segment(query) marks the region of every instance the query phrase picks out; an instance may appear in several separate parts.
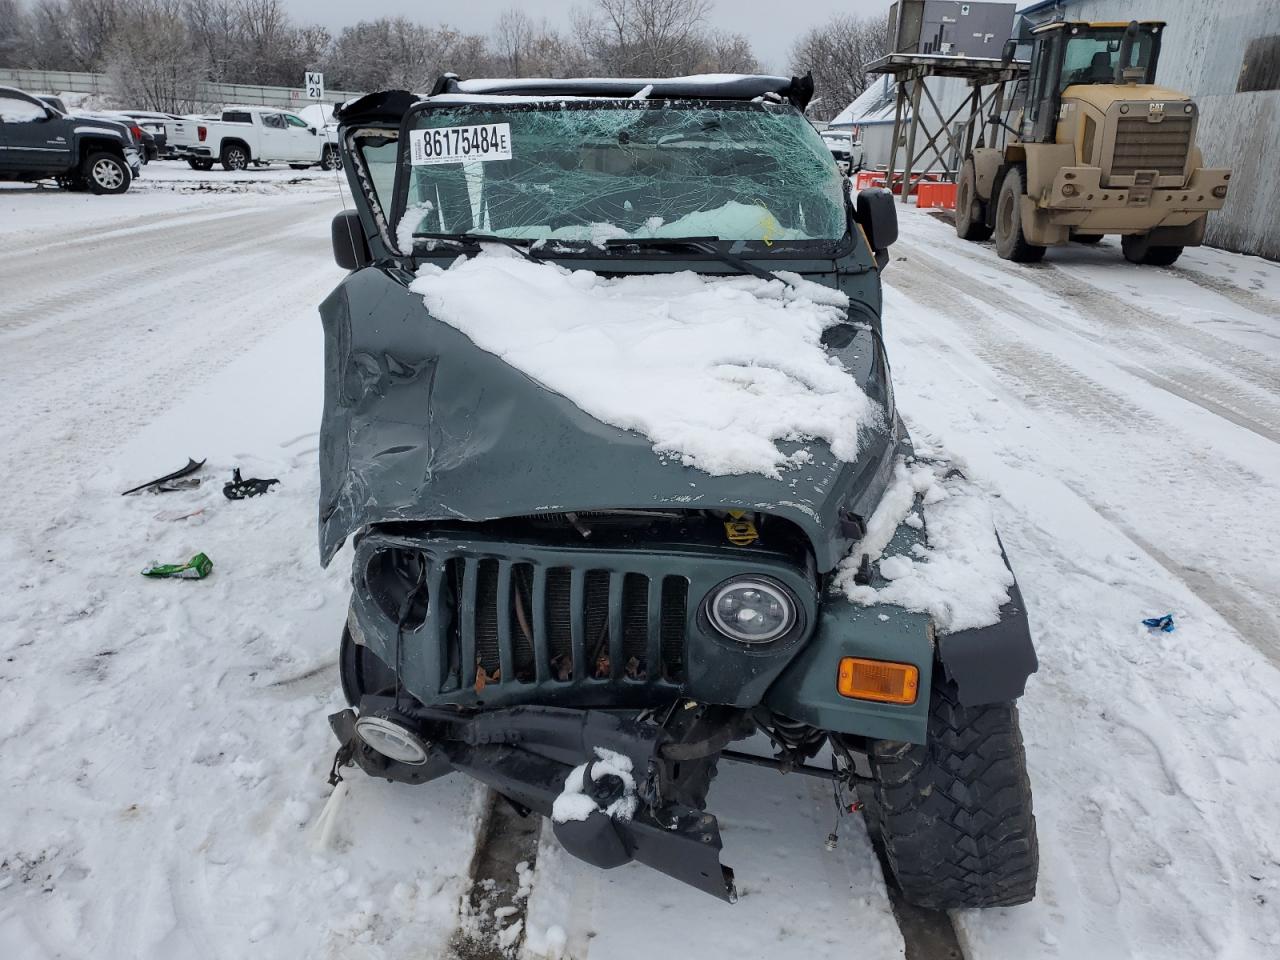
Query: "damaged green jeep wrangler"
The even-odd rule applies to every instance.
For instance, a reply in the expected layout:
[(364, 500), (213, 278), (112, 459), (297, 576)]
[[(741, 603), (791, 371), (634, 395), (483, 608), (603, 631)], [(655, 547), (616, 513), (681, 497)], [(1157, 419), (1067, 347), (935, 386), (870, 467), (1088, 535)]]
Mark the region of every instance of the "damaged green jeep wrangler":
[[(461, 770), (525, 810), (548, 817), (567, 851), (604, 869), (636, 860), (726, 901), (736, 896), (707, 797), (719, 762), (755, 762), (853, 788), (906, 898), (933, 909), (1013, 905), (1034, 897), (1039, 856), (1016, 703), (1037, 663), (1021, 598), (979, 494), (955, 469), (914, 448), (895, 407), (881, 327), (881, 271), (898, 228), (890, 194), (852, 191), (803, 112), (813, 92), (811, 79), (758, 76), (625, 80), (462, 80), (447, 74), (425, 99), (394, 90), (350, 101), (335, 114), (354, 207), (333, 221), (334, 256), (350, 273), (324, 302), (325, 394), (321, 449), (320, 550), (326, 565), (349, 537), (354, 543), (351, 608), (341, 643), (341, 683), (351, 708), (329, 718), (340, 745), (334, 767), (354, 763), (374, 777), (420, 784)], [(751, 737), (769, 749), (748, 754), (733, 745)]]

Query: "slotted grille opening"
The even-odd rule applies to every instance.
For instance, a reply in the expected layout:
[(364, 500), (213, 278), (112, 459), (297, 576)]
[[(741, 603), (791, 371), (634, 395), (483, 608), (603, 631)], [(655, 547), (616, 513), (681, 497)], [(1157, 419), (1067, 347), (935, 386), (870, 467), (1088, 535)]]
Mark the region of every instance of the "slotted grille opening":
[(513, 668), (515, 679), (521, 682), (532, 682), (535, 678), (534, 626), (533, 565), (525, 563), (517, 563), (512, 566), (511, 577), (512, 594), (509, 612), (513, 654)]
[(462, 596), (465, 565), (462, 560), (457, 558), (446, 560), (443, 581), (446, 587), (442, 597), (433, 598), (433, 602), (441, 602), (442, 608), (437, 612), (441, 619), (441, 634), (444, 638), (442, 691), (454, 690), (472, 678), (466, 676), (461, 663), (461, 641), (462, 619), (460, 600)]
[(588, 570), (584, 578), (584, 601), (583, 618), (584, 640), (586, 645), (585, 654), (588, 676), (609, 674), (599, 669), (602, 656), (607, 661), (609, 645), (609, 591), (611, 575), (607, 570)]
[(491, 559), (483, 559), (479, 561), (476, 591), (476, 670), (483, 669), (488, 677), (493, 677), (500, 669), (500, 660), (498, 634), (498, 561)]
[(664, 678), (670, 681), (684, 680), (685, 671), (684, 656), (686, 626), (688, 582), (684, 577), (668, 576), (663, 579), (660, 633), (661, 641), (662, 673)]
[(548, 653), (551, 678), (559, 680), (571, 679), (572, 673), (571, 592), (571, 569), (563, 567), (548, 569), (546, 583), (546, 627), (548, 639)]
[(627, 573), (624, 578), (622, 596), (623, 675), (631, 679), (646, 679), (648, 670), (647, 656), (648, 644), (648, 578), (641, 574)]

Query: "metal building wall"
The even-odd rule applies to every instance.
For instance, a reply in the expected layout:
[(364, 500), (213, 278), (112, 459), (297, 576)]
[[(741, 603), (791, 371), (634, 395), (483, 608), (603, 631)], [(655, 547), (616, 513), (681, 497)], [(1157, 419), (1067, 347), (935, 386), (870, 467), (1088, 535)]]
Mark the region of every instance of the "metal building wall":
[(1231, 190), (1223, 210), (1209, 215), (1207, 242), (1218, 247), (1280, 260), (1280, 89), (1236, 93), (1246, 49), (1253, 39), (1280, 34), (1280, 0), (1066, 0), (1050, 5), (1037, 5), (1023, 10), (1034, 23), (1057, 18), (1088, 20), (1163, 20), (1167, 22), (1157, 74), (1158, 83), (1193, 96), (1201, 109), (1198, 142), (1207, 164), (1229, 166), (1233, 169)]

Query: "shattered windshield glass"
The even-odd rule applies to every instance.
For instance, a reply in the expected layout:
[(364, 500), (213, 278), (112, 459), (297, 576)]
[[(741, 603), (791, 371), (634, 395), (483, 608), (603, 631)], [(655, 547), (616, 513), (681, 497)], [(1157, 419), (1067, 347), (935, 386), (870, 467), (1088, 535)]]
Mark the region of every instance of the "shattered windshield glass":
[(601, 244), (611, 239), (696, 237), (735, 241), (834, 241), (844, 236), (846, 223), (841, 180), (828, 148), (803, 116), (788, 106), (760, 103), (703, 103), (692, 105), (637, 101), (556, 102), (531, 104), (480, 104), (425, 108), (411, 117), (408, 141), (402, 152), (402, 177), (407, 173), (404, 213), (396, 232), (402, 249), (408, 250), (414, 234), (485, 234), (512, 238)]

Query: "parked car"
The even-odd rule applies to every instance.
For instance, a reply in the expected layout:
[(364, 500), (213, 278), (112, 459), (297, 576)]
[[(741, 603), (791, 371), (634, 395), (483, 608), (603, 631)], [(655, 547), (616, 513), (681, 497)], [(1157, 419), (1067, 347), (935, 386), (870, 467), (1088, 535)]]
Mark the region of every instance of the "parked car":
[[(825, 778), (839, 808), (856, 792), (906, 900), (933, 909), (1011, 906), (1035, 895), (1037, 836), (1015, 701), (1037, 664), (1024, 603), (979, 496), (958, 471), (916, 449), (896, 408), (881, 324), (881, 274), (898, 231), (893, 196), (885, 190), (850, 191), (803, 112), (813, 93), (812, 78), (725, 76), (656, 79), (460, 80), (448, 74), (427, 98), (390, 90), (345, 103), (337, 114), (353, 207), (334, 218), (331, 235), (338, 264), (351, 271), (321, 305), (327, 376), (320, 442), (320, 559), (327, 565), (352, 538), (352, 601), (339, 646), (340, 681), (351, 708), (329, 717), (340, 744), (332, 771), (352, 762), (375, 778), (420, 784), (460, 771), (487, 784), (521, 810), (546, 816), (565, 851), (605, 869), (637, 860), (725, 901), (736, 895), (708, 798), (719, 763), (748, 762)], [(963, 626), (949, 612), (968, 598), (929, 586), (921, 593), (893, 594), (905, 558), (967, 565), (999, 598)], [(949, 525), (930, 503), (976, 509), (961, 539), (982, 563), (947, 555)], [(808, 392), (870, 404), (850, 420), (797, 398)], [(746, 755), (731, 746), (759, 733), (773, 756)], [(779, 786), (780, 816), (803, 791)], [(783, 310), (809, 347), (780, 333)], [(393, 192), (375, 170), (395, 166)]]
[(86, 188), (97, 194), (118, 194), (126, 192), (141, 168), (140, 146), (126, 124), (105, 118), (67, 115), (32, 95), (15, 88), (0, 86), (0, 180), (33, 181), (52, 178), (68, 189)]
[(316, 128), (295, 114), (268, 107), (228, 107), (216, 117), (202, 119), (198, 125), (205, 127), (205, 136), (181, 147), (181, 154), (194, 169), (210, 169), (216, 159), (226, 170), (244, 170), (251, 164), (285, 162), (298, 168), (318, 165), (331, 170), (340, 162), (336, 147)]
[(822, 138), (834, 158), (841, 173), (848, 175), (862, 168), (863, 151), (862, 144), (853, 140), (852, 135), (846, 132), (826, 130), (822, 132)]
[(167, 130), (166, 123), (170, 121), (170, 115), (156, 112), (127, 111), (110, 111), (111, 114), (117, 114), (122, 118), (136, 123), (143, 131), (147, 160), (154, 160), (168, 157), (170, 153), (167, 142)]

